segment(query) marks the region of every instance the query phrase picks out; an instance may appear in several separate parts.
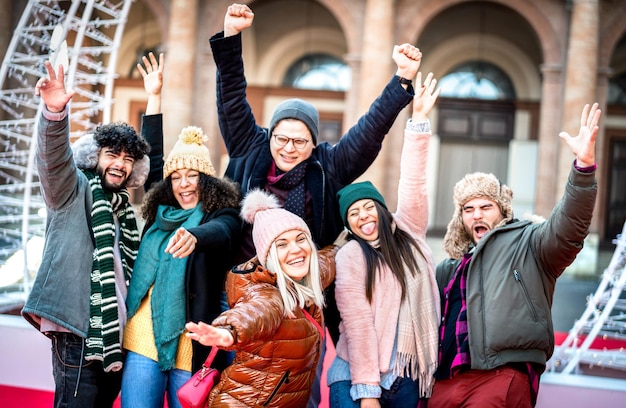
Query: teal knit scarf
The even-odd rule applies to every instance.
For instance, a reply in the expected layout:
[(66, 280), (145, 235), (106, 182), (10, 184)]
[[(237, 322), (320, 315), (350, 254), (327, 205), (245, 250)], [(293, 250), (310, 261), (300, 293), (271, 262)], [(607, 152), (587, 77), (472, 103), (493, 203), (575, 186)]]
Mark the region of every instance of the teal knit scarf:
[(95, 171), (84, 171), (84, 175), (88, 178), (93, 198), (91, 214), (93, 235), (95, 240), (95, 246), (92, 258), (90, 309), (90, 320), (86, 342), (86, 350), (85, 359), (102, 361), (105, 372), (121, 370), (123, 363), (123, 356), (120, 341), (120, 327), (115, 282), (114, 259), (114, 250), (116, 229), (113, 217), (115, 212), (120, 224), (120, 233), (119, 246), (124, 274), (127, 281), (130, 279), (137, 254), (140, 239), (134, 211), (129, 201), (129, 193), (125, 190), (114, 193), (104, 191), (101, 184), (101, 180)]
[(127, 295), (128, 319), (134, 316), (143, 300), (152, 286), (151, 307), (155, 344), (158, 352), (158, 363), (160, 370), (165, 371), (174, 368), (179, 337), (183, 333), (186, 317), (185, 275), (188, 258), (173, 258), (171, 254), (164, 252), (170, 239), (180, 227), (188, 229), (198, 226), (202, 220), (204, 214), (201, 203), (194, 208), (185, 210), (163, 205), (158, 207), (154, 223), (143, 236), (137, 258), (136, 265)]

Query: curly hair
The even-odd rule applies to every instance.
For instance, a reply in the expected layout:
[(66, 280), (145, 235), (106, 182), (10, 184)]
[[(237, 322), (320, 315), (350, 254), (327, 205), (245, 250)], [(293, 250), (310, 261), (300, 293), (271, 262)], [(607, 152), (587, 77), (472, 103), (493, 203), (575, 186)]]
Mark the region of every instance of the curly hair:
[[(199, 195), (199, 202), (202, 203), (204, 212), (208, 214), (214, 211), (224, 208), (233, 208), (239, 210), (240, 201), (241, 195), (239, 185), (227, 178), (218, 178), (199, 173), (200, 176), (198, 185)], [(141, 214), (145, 221), (148, 227), (154, 222), (159, 204), (180, 208), (180, 206), (173, 193), (171, 182), (171, 175), (152, 185), (144, 198), (141, 210)]]
[(116, 122), (98, 126), (95, 130), (93, 134), (96, 142), (100, 148), (107, 147), (117, 154), (123, 151), (125, 152), (136, 160), (141, 159), (150, 152), (150, 146), (142, 137), (138, 135), (134, 128), (128, 124), (123, 122)]

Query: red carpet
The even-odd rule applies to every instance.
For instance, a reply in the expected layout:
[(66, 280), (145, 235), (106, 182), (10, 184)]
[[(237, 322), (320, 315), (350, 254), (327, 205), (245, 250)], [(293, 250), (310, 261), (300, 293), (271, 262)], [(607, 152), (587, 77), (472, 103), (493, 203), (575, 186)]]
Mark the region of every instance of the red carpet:
[[(52, 392), (0, 385), (0, 406), (3, 408), (47, 408), (52, 407), (53, 401), (53, 394)], [(605, 348), (608, 349), (617, 349), (624, 346), (626, 342), (613, 339), (605, 339), (597, 338), (592, 345), (592, 348), (601, 350)], [(334, 347), (331, 344), (328, 348), (324, 362), (326, 368), (329, 367), (335, 355)], [(319, 408), (328, 408), (328, 390), (326, 386), (322, 386), (322, 403), (320, 403)], [(555, 333), (555, 338), (556, 344), (561, 344), (567, 336), (567, 333), (559, 333)], [(326, 385), (326, 372), (324, 371), (322, 378), (322, 384)], [(119, 397), (113, 408), (120, 408)]]

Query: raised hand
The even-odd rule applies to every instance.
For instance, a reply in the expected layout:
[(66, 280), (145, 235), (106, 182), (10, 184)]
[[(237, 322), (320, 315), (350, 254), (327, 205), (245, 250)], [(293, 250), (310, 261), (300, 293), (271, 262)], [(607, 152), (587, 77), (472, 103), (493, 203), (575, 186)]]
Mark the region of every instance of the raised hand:
[(145, 114), (150, 115), (161, 113), (161, 93), (163, 84), (164, 54), (160, 53), (158, 62), (152, 51), (147, 57), (145, 56), (142, 57), (143, 66), (138, 63), (137, 68), (144, 80), (144, 88), (148, 96), (148, 99)]
[(425, 120), (432, 109), (439, 95), (441, 88), (436, 88), (437, 82), (432, 73), (428, 73), (422, 85), (421, 81), (422, 73), (418, 72), (416, 80), (416, 84), (415, 95), (413, 99), (413, 108), (412, 119), (415, 121)]
[(245, 29), (251, 26), (255, 15), (247, 5), (234, 3), (228, 7), (224, 21), (224, 37), (236, 35)]
[(201, 322), (197, 323), (189, 322), (185, 326), (188, 332), (186, 336), (191, 339), (197, 341), (201, 344), (207, 346), (229, 347), (235, 342), (230, 331)]
[(601, 114), (598, 103), (595, 103), (590, 107), (589, 103), (584, 106), (581, 116), (581, 124), (579, 132), (577, 136), (573, 137), (566, 132), (561, 132), (559, 135), (568, 145), (576, 157), (577, 166), (582, 167), (588, 167), (595, 164), (595, 143), (599, 127), (598, 125)]
[(422, 53), (418, 48), (408, 43), (394, 46), (392, 57), (397, 66), (396, 75), (408, 79), (413, 80), (419, 69), (421, 63)]
[(48, 111), (56, 113), (64, 110), (66, 105), (71, 99), (75, 92), (72, 90), (66, 90), (64, 80), (64, 68), (62, 64), (59, 65), (58, 74), (54, 72), (54, 69), (50, 61), (45, 61), (44, 65), (48, 73), (48, 77), (43, 77), (38, 80), (35, 87), (35, 95), (41, 97)]
[(137, 68), (144, 80), (144, 89), (148, 95), (157, 95), (161, 93), (163, 82), (164, 54), (160, 52), (158, 63), (156, 58), (151, 51), (148, 56), (149, 57), (143, 56), (142, 61), (145, 67), (138, 63)]

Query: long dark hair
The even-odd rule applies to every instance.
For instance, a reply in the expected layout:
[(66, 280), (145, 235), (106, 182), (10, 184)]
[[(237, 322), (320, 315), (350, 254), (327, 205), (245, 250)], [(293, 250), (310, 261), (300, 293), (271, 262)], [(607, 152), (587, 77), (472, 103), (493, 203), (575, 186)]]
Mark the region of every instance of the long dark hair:
[[(239, 209), (240, 197), (240, 190), (238, 184), (226, 178), (221, 179), (207, 175), (203, 173), (199, 173), (200, 176), (198, 184), (199, 194), (199, 200), (202, 204), (204, 212), (208, 214), (219, 209), (226, 208), (232, 208)], [(159, 205), (165, 205), (181, 208), (173, 193), (170, 176), (152, 185), (144, 198), (141, 210), (141, 214), (145, 221), (148, 227), (154, 222)]]
[(374, 200), (375, 205), (378, 213), (378, 224), (379, 248), (375, 248), (354, 233), (350, 236), (357, 241), (363, 251), (366, 261), (367, 276), (366, 287), (366, 297), (371, 304), (371, 302), (379, 266), (388, 265), (393, 274), (400, 284), (402, 291), (402, 299), (404, 299), (406, 292), (406, 280), (405, 271), (407, 267), (413, 276), (419, 272), (418, 265), (413, 248), (415, 248), (421, 255), (421, 251), (413, 237), (406, 232), (396, 227), (394, 232), (392, 227), (393, 221), (392, 215), (387, 208)]

